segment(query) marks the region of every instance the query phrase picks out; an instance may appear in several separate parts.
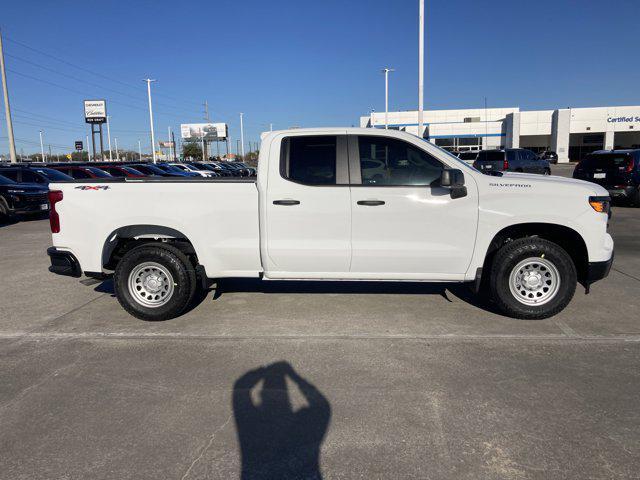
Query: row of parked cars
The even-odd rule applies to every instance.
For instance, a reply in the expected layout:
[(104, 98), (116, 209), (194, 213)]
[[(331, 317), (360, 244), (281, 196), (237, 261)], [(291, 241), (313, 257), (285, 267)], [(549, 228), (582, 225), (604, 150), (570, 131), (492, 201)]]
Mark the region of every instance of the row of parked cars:
[(19, 215), (29, 215), (46, 214), (49, 209), (47, 194), (49, 182), (102, 178), (181, 177), (185, 178), (216, 177), (250, 177), (256, 175), (256, 170), (240, 162), (210, 162), (140, 163), (101, 163), (97, 162), (85, 163), (35, 163), (14, 165), (10, 164), (0, 165), (0, 217), (13, 217)]

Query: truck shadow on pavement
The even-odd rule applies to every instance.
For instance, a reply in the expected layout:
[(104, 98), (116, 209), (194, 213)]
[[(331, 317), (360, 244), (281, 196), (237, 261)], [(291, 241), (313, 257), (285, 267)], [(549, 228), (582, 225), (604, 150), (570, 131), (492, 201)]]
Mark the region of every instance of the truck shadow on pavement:
[(288, 362), (281, 361), (249, 371), (236, 380), (233, 387), (232, 404), (241, 455), (241, 480), (281, 479), (306, 479), (320, 480), (322, 476), (320, 468), (320, 448), (330, 423), (331, 409), (329, 401), (316, 387), (298, 374)]
[[(182, 315), (186, 314), (197, 307), (209, 297), (214, 301), (228, 293), (303, 294), (364, 294), (423, 295), (435, 295), (440, 296), (449, 303), (453, 303), (450, 293), (464, 302), (483, 310), (495, 314), (502, 315), (491, 302), (480, 295), (474, 295), (466, 284), (454, 283), (398, 282), (389, 282), (379, 281), (375, 282), (323, 281), (265, 281), (258, 279), (236, 278), (218, 279), (210, 289), (197, 291), (192, 301)], [(95, 286), (95, 291), (102, 293), (107, 293), (115, 297), (112, 279), (108, 279)]]

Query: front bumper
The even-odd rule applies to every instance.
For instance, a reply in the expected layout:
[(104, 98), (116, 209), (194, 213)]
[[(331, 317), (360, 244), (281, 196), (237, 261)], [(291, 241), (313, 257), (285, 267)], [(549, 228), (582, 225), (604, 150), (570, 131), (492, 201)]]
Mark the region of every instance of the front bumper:
[(612, 187), (606, 187), (609, 194), (612, 198), (627, 198), (631, 197), (634, 193), (636, 189), (632, 185), (627, 187), (620, 188)]
[(613, 263), (614, 257), (613, 252), (610, 259), (606, 261), (596, 262), (589, 262), (585, 282), (587, 286), (599, 280), (603, 279), (608, 276), (611, 269)]
[(71, 252), (58, 250), (56, 247), (48, 247), (47, 252), (50, 258), (51, 264), (49, 271), (56, 274), (75, 277), (80, 277), (82, 273), (79, 263), (75, 256)]

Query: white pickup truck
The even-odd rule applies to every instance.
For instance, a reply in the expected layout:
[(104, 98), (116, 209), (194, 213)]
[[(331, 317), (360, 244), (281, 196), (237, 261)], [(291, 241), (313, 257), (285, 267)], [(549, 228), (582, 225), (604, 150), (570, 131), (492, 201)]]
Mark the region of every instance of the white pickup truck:
[(197, 289), (213, 279), (228, 277), (259, 277), (265, 280), (366, 280), (446, 282), (468, 282), (476, 292), (487, 292), (501, 311), (515, 318), (540, 319), (559, 313), (570, 301), (579, 281), (586, 287), (609, 274), (613, 256), (613, 240), (607, 232), (609, 201), (607, 190), (595, 184), (561, 177), (512, 173), (484, 175), (440, 148), (407, 133), (390, 130), (346, 128), (275, 131), (263, 137), (257, 179), (99, 179), (50, 184), (51, 221), (53, 245), (48, 251), (54, 273), (101, 278), (113, 274), (116, 296), (123, 307), (137, 318), (159, 320), (181, 315)]

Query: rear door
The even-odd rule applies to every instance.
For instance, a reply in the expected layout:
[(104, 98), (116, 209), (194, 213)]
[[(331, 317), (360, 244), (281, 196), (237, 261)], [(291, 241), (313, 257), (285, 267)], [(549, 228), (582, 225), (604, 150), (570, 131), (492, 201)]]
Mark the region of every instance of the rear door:
[(350, 193), (348, 182), (346, 135), (313, 135), (303, 134), (284, 137), (271, 143), (268, 179), (268, 187), (264, 193), (266, 201), (263, 207), (266, 220), (261, 232), (265, 234), (266, 252), (262, 252), (266, 278), (342, 278), (349, 270), (351, 255), (351, 220)]
[(499, 171), (503, 170), (505, 152), (498, 150), (485, 150), (479, 152), (476, 160), (473, 164), (481, 171), (486, 172), (495, 171)]
[(629, 152), (619, 153), (614, 152), (612, 153), (592, 154), (587, 156), (580, 166), (586, 173), (586, 180), (605, 186), (624, 185), (629, 179), (633, 173), (634, 163), (633, 154)]
[(438, 185), (445, 164), (423, 149), (404, 140), (376, 135), (350, 136), (349, 151), (351, 182), (352, 244), (351, 276), (359, 278), (417, 279), (458, 279), (467, 271), (474, 248), (478, 211), (478, 198), (473, 179), (469, 174), (466, 178), (468, 195), (462, 198), (452, 199), (449, 190)]

